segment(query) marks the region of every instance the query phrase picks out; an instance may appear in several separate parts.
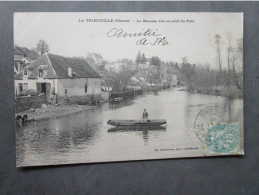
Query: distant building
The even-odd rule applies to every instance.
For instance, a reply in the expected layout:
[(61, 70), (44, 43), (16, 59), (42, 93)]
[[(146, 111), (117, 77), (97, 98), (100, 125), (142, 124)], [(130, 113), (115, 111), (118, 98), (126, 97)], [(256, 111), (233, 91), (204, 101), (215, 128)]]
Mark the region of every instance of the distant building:
[(150, 68), (150, 62), (146, 61), (148, 62), (143, 63), (139, 63), (139, 68), (142, 69), (146, 69)]
[(93, 70), (90, 66), (84, 59), (74, 58), (68, 58), (56, 55), (50, 54), (44, 54), (28, 66), (24, 67), (15, 77), (15, 94), (18, 95), (25, 90), (33, 90), (39, 93), (45, 93), (47, 98), (49, 98), (51, 94), (55, 94), (60, 97), (67, 96), (77, 96), (89, 94), (101, 94), (101, 79), (100, 75)]
[(122, 71), (123, 69), (129, 71), (136, 71), (138, 69), (138, 65), (132, 64), (128, 65), (130, 64), (125, 64), (120, 62), (116, 62), (114, 63), (105, 65), (104, 68), (106, 70), (110, 72), (114, 72), (118, 73)]
[(24, 54), (16, 49), (14, 47), (14, 73), (17, 74), (19, 72), (25, 67), (30, 64), (31, 64), (32, 60), (32, 59), (28, 57), (24, 57)]
[(132, 76), (131, 81), (133, 83), (135, 84), (133, 85), (138, 85), (147, 86), (151, 84), (151, 81), (152, 73), (146, 70), (144, 70), (140, 69), (139, 71)]
[(116, 62), (112, 64), (108, 64), (104, 66), (105, 69), (110, 72), (114, 72), (118, 73), (122, 71), (123, 69), (124, 64), (122, 63)]

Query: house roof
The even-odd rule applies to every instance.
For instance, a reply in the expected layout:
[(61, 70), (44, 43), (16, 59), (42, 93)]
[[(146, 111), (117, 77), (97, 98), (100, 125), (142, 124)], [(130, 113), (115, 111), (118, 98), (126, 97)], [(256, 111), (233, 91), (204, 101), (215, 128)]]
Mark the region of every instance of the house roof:
[(75, 78), (100, 78), (100, 76), (84, 59), (74, 58), (68, 58), (56, 55), (51, 54), (47, 54), (47, 55), (56, 74), (57, 78), (71, 78), (68, 74), (68, 68), (72, 68), (73, 73), (75, 73)]
[(14, 55), (19, 55), (23, 56), (23, 53), (19, 51), (15, 48), (14, 49)]
[(38, 55), (37, 51), (33, 50), (29, 50), (28, 48), (23, 47), (15, 46), (14, 50), (17, 50), (14, 52), (20, 53), (17, 55), (23, 55), (24, 57), (28, 57), (33, 60), (35, 60), (39, 57), (39, 53)]
[(17, 61), (22, 61), (23, 57), (24, 56), (15, 54), (14, 56), (14, 60)]
[[(28, 66), (31, 68), (33, 68), (33, 70), (29, 76), (28, 75), (28, 79), (37, 79), (38, 77), (38, 70), (47, 67), (47, 69), (43, 76), (43, 78), (48, 79), (55, 79), (86, 78), (100, 78), (100, 76), (84, 59), (74, 58), (69, 58), (56, 55), (52, 54), (45, 54), (41, 56), (35, 61)], [(68, 68), (72, 68), (73, 76), (72, 78), (68, 74)], [(19, 75), (23, 73), (21, 72), (16, 76), (18, 80), (20, 78)]]
[(25, 57), (26, 60), (30, 62), (33, 60), (29, 57)]
[(14, 79), (17, 80), (23, 80), (23, 74), (21, 70), (20, 72), (15, 75), (14, 74)]

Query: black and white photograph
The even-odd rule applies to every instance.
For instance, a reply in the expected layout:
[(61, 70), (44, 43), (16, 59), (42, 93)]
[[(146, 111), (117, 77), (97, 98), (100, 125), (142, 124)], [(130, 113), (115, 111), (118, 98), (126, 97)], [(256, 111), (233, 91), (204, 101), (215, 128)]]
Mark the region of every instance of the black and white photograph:
[(77, 12), (14, 12), (14, 86), (15, 108), (16, 162), (17, 167), (125, 161), (231, 155), (244, 155), (243, 137), (244, 133), (243, 126), (243, 13), (204, 12)]

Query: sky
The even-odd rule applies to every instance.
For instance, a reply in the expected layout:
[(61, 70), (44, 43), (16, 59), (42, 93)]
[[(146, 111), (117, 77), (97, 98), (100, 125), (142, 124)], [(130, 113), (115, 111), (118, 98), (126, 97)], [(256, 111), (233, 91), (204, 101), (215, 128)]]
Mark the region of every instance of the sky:
[[(99, 12), (78, 13), (72, 12), (54, 12), (50, 13), (46, 12), (18, 12), (14, 14), (14, 43), (20, 46), (30, 48), (36, 48), (37, 42), (41, 39), (45, 40), (49, 46), (49, 53), (65, 56), (86, 56), (88, 52), (93, 52), (101, 54), (103, 58), (109, 61), (114, 61), (124, 58), (135, 60), (138, 51), (145, 54), (148, 59), (157, 55), (162, 61), (168, 61), (181, 62), (182, 58), (186, 56), (189, 62), (195, 64), (201, 64), (210, 63), (212, 67), (217, 65), (217, 57), (215, 41), (215, 34), (221, 35), (222, 39), (221, 50), (222, 48), (223, 67), (226, 66), (226, 50), (229, 44), (229, 39), (232, 46), (235, 46), (237, 39), (243, 38), (243, 13), (206, 13), (156, 12), (115, 12), (111, 13)], [(136, 37), (117, 37), (116, 30), (123, 31), (123, 33), (141, 33), (141, 35)], [(150, 34), (154, 32), (156, 36), (144, 34), (149, 29)], [(116, 19), (129, 21), (127, 22), (118, 22)], [(164, 45), (156, 40), (162, 40), (164, 38)], [(111, 22), (105, 22), (99, 20), (114, 20)], [(140, 40), (147, 45), (139, 45)], [(143, 20), (148, 20), (154, 22), (143, 22)], [(92, 19), (99, 19), (97, 22)]]

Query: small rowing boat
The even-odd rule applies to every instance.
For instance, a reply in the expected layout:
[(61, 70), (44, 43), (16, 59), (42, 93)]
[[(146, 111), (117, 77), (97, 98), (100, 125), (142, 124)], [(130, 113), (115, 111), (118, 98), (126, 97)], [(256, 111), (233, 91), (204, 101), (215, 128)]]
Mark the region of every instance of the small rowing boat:
[(109, 129), (108, 128), (108, 132), (116, 132), (131, 131), (151, 131), (151, 130), (153, 131), (166, 130), (166, 127), (162, 126), (115, 126), (117, 127), (113, 127)]
[(118, 102), (123, 101), (124, 98), (122, 97), (116, 97), (118, 98), (114, 98), (113, 101)]
[(149, 119), (142, 119), (138, 120), (110, 120), (106, 123), (113, 126), (160, 126), (166, 124), (166, 120), (162, 119), (151, 120)]

